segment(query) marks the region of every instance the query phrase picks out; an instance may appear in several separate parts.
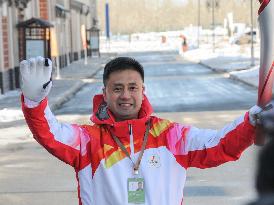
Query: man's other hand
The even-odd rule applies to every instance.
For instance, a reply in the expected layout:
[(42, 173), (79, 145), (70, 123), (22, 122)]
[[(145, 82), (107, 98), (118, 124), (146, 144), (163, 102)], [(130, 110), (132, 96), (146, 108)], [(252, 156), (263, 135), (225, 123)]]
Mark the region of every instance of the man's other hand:
[(35, 58), (31, 58), (28, 60), (23, 60), (20, 64), (20, 72), (22, 80), (21, 83), (21, 87), (24, 97), (25, 97), (30, 100), (36, 102), (41, 102), (48, 94), (49, 93), (52, 86), (51, 74), (52, 72), (52, 64), (51, 60), (39, 56)]
[(266, 132), (270, 134), (273, 139), (274, 137), (274, 111), (273, 104), (274, 106), (274, 101), (271, 101), (266, 107), (267, 109), (264, 108), (262, 112), (259, 115), (260, 122), (265, 131)]
[[(249, 111), (249, 117), (250, 123), (254, 126), (259, 125), (257, 124), (262, 125), (265, 127), (265, 122), (270, 123), (270, 121), (274, 122), (274, 117), (273, 100), (272, 102), (268, 104), (263, 108), (260, 107), (256, 105), (252, 107)], [(272, 124), (272, 127), (274, 127), (274, 124)]]
[(256, 105), (254, 105), (254, 106), (250, 108), (249, 113), (249, 120), (250, 124), (253, 124), (251, 125), (256, 126), (259, 122), (259, 113), (261, 113), (263, 109), (260, 107)]

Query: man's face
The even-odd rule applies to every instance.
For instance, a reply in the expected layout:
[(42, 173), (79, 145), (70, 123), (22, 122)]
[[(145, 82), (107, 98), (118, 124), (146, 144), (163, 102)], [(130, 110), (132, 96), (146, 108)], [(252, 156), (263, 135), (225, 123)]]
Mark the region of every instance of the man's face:
[(104, 99), (108, 106), (108, 107), (114, 116), (116, 121), (119, 121), (138, 118), (138, 113), (141, 107), (142, 102), (144, 94), (143, 95), (144, 89), (143, 82), (140, 74), (134, 70), (128, 69), (121, 71), (116, 71), (110, 74), (109, 78), (106, 83), (106, 87), (103, 90)]

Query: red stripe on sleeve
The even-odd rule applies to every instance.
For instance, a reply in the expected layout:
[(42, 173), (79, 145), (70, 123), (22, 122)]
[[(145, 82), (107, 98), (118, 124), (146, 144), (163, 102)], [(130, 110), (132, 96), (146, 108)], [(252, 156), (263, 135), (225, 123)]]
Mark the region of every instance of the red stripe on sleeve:
[(22, 109), (27, 123), (32, 133), (35, 140), (39, 142), (47, 151), (66, 163), (76, 168), (77, 169), (79, 169), (80, 163), (79, 164), (80, 160), (79, 161), (80, 155), (80, 151), (73, 148), (69, 146), (55, 140), (53, 135), (50, 131), (50, 129), (46, 119), (44, 115), (44, 111), (47, 106), (48, 102), (45, 98), (37, 107), (33, 108), (28, 108), (24, 105), (23, 96), (22, 97)]
[(228, 133), (220, 141), (217, 146), (210, 148), (206, 148), (202, 150), (190, 151), (188, 154), (189, 161), (188, 162), (188, 167), (206, 168), (213, 167), (217, 166), (229, 161), (234, 161), (238, 159), (243, 151), (250, 146), (254, 142), (255, 134), (255, 129), (251, 124), (250, 126), (249, 120), (248, 113), (246, 113), (244, 122), (240, 124), (234, 129)]

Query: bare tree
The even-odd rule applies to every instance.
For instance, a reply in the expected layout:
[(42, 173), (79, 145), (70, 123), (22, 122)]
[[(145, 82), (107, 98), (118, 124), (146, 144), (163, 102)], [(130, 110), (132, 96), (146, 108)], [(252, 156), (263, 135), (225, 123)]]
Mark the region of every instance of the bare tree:
[[(110, 20), (111, 32), (114, 34), (126, 34), (140, 32), (160, 31), (175, 30), (179, 30), (191, 24), (196, 26), (197, 18), (197, 13), (198, 5), (197, 0), (189, 0), (181, 5), (177, 3), (175, 5), (173, 0), (109, 0), (110, 14)], [(234, 12), (234, 21), (249, 24), (250, 20), (249, 1), (243, 0), (219, 0), (219, 8), (215, 13), (216, 25), (222, 25), (228, 12)], [(207, 8), (206, 4), (206, 0), (200, 0), (201, 4), (200, 14), (201, 16), (201, 26), (204, 28), (209, 28), (212, 22), (211, 13)], [(101, 30), (105, 31), (105, 15), (104, 6), (106, 0), (100, 0), (98, 3), (98, 14)], [(255, 11), (259, 8), (259, 3), (255, 5), (254, 10)]]

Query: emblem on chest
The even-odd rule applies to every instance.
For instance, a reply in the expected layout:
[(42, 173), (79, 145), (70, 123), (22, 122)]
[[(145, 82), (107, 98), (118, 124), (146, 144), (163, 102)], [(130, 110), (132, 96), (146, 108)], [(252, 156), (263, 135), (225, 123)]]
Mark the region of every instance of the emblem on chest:
[(149, 167), (156, 168), (160, 167), (161, 165), (161, 163), (159, 155), (155, 154), (153, 154), (150, 156), (149, 157), (148, 161)]

